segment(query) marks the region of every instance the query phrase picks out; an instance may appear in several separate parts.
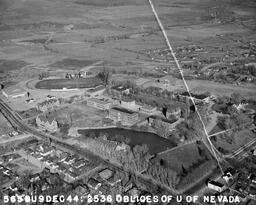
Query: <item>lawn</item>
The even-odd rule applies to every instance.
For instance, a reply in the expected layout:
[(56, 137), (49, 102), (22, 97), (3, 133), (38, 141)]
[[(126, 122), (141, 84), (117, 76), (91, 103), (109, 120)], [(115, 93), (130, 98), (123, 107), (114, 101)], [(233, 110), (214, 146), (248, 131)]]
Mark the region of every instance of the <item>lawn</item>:
[(28, 64), (24, 61), (20, 60), (8, 60), (0, 59), (0, 73), (3, 73), (7, 71), (17, 70), (22, 68), (23, 67), (27, 65)]
[(249, 142), (255, 138), (255, 133), (254, 133), (250, 130), (242, 130), (244, 131), (239, 131), (234, 134), (230, 135), (224, 134), (217, 135), (219, 136), (212, 137), (212, 142), (216, 147), (218, 149), (225, 154), (227, 154), (233, 152)]
[[(169, 168), (179, 173), (182, 171), (182, 165), (184, 168), (188, 168), (189, 167), (198, 160), (202, 158), (199, 154), (198, 147), (199, 146), (195, 143), (191, 143), (193, 144), (188, 144), (169, 151), (158, 155), (158, 157), (164, 161), (164, 165)], [(209, 156), (210, 159), (211, 155), (210, 153), (204, 145), (203, 144), (201, 145), (200, 146), (204, 153)]]
[(60, 61), (58, 61), (50, 65), (51, 68), (68, 69), (68, 70), (73, 69), (80, 69), (87, 66), (92, 64), (94, 61), (89, 60), (85, 60), (73, 59), (68, 58), (64, 59)]
[(70, 79), (48, 79), (40, 81), (35, 85), (36, 88), (41, 89), (61, 89), (65, 88), (69, 89), (78, 88), (88, 88), (95, 87), (103, 83), (97, 78), (91, 77), (92, 78), (88, 78)]

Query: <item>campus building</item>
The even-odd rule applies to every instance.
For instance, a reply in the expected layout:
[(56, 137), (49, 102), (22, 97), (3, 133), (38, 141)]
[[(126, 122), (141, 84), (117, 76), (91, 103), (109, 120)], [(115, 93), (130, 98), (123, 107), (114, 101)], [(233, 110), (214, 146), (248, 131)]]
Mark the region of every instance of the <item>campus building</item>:
[(159, 125), (157, 126), (161, 125), (171, 131), (172, 130), (173, 130), (176, 125), (177, 120), (170, 120), (166, 118), (164, 118), (157, 116), (154, 115), (147, 118), (147, 120), (149, 125), (154, 127), (156, 123), (157, 124)]
[(114, 98), (120, 99), (120, 101), (125, 93), (126, 95), (130, 93), (130, 89), (121, 85), (116, 85), (118, 86), (114, 86), (108, 89), (108, 94)]
[(131, 125), (137, 122), (138, 120), (138, 113), (130, 110), (125, 109), (125, 108), (118, 107), (114, 107), (109, 110), (109, 118), (116, 122), (121, 122), (121, 124), (126, 125)]
[(154, 114), (157, 110), (157, 108), (155, 107), (153, 107), (149, 105), (145, 105), (139, 108), (139, 110), (140, 112), (145, 114), (150, 115)]
[(41, 116), (37, 116), (36, 121), (37, 126), (41, 129), (44, 130), (46, 130), (50, 132), (56, 132), (58, 128), (58, 124), (56, 120), (55, 119), (50, 117), (51, 118), (45, 118), (47, 117), (43, 116), (39, 115)]
[(110, 102), (95, 98), (91, 98), (87, 100), (87, 105), (95, 108), (103, 110), (106, 110), (110, 109), (111, 105), (112, 107), (112, 103)]

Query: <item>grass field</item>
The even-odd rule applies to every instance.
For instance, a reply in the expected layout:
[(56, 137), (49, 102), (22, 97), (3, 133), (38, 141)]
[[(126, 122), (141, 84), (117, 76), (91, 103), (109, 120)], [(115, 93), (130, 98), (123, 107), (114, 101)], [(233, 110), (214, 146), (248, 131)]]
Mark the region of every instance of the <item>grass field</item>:
[(24, 61), (20, 60), (10, 60), (0, 59), (0, 73), (4, 73), (6, 71), (18, 70), (22, 68), (28, 64)]
[(60, 89), (67, 88), (65, 89), (82, 88), (88, 88), (95, 87), (103, 83), (98, 79), (93, 77), (89, 78), (71, 79), (49, 79), (43, 80), (38, 82), (35, 86), (38, 89)]
[[(186, 168), (190, 167), (191, 165), (199, 159), (201, 158), (198, 151), (198, 145), (195, 143), (191, 144), (188, 144), (181, 147), (178, 147), (172, 150), (162, 153), (159, 154), (159, 158), (164, 160), (164, 163), (166, 167), (171, 168), (171, 169), (177, 171), (179, 174), (182, 170), (182, 166)], [(210, 153), (204, 145), (201, 146), (204, 148), (202, 148), (209, 157), (210, 157)]]
[(80, 69), (86, 66), (90, 65), (95, 61), (85, 60), (72, 59), (66, 58), (68, 59), (64, 59), (60, 61), (58, 61), (50, 65), (50, 67), (59, 69), (69, 69), (67, 70), (74, 69)]
[(64, 107), (52, 113), (56, 118), (58, 122), (63, 124), (67, 123), (74, 127), (91, 127), (100, 126), (102, 125), (101, 120), (105, 117), (106, 113), (103, 111), (90, 107), (85, 104), (81, 103), (77, 104), (73, 104), (68, 107)]
[(221, 151), (224, 153), (222, 154), (227, 154), (231, 153), (235, 151), (255, 138), (255, 133), (254, 133), (250, 130), (244, 130), (242, 131), (236, 132), (236, 133), (230, 136), (226, 134), (221, 134), (215, 137), (211, 140), (217, 149), (219, 148), (223, 149), (219, 151)]

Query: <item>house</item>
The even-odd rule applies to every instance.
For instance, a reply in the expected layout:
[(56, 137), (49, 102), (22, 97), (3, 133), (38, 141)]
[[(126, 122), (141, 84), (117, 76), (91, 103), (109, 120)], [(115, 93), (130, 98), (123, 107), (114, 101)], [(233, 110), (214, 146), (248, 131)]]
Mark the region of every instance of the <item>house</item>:
[(113, 171), (109, 169), (106, 169), (102, 170), (100, 173), (99, 171), (99, 175), (102, 179), (107, 180), (113, 176)]
[(39, 115), (41, 116), (37, 116), (36, 121), (37, 126), (41, 129), (44, 130), (51, 132), (56, 132), (58, 129), (58, 124), (56, 120), (54, 119), (56, 118), (50, 117), (46, 117), (43, 115)]
[(112, 105), (112, 103), (107, 101), (105, 101), (101, 99), (95, 98), (89, 98), (87, 101), (87, 105), (101, 110), (106, 110), (110, 109), (110, 108)]
[(127, 150), (129, 146), (127, 144), (123, 143), (119, 144), (118, 144), (115, 149), (115, 151), (122, 151), (126, 152), (126, 150)]
[(101, 183), (95, 179), (93, 178), (91, 178), (89, 179), (87, 184), (89, 185), (87, 186), (94, 190), (98, 190), (101, 185)]
[(132, 125), (137, 122), (139, 118), (138, 117), (138, 113), (124, 108), (118, 107), (112, 107), (109, 111), (109, 118), (115, 122), (121, 122), (121, 124), (126, 125)]
[(74, 193), (81, 196), (85, 196), (89, 194), (90, 192), (87, 186), (85, 185), (80, 185), (78, 186), (77, 186), (74, 192), (76, 192)]
[(209, 188), (216, 191), (220, 192), (224, 191), (225, 187), (222, 183), (212, 180), (208, 182), (208, 188)]

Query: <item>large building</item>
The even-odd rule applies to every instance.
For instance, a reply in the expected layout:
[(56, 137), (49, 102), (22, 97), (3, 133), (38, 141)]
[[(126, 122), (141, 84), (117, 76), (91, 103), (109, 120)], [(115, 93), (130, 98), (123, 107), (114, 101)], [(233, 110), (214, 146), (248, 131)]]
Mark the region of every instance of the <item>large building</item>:
[(55, 119), (51, 117), (47, 118), (45, 116), (41, 115), (39, 116), (37, 116), (36, 121), (37, 126), (41, 129), (44, 130), (51, 132), (56, 132), (58, 128), (58, 124), (56, 120)]
[(7, 98), (14, 98), (25, 97), (27, 95), (27, 91), (19, 87), (13, 86), (2, 90), (3, 95)]
[(125, 109), (125, 108), (118, 107), (114, 107), (109, 110), (109, 118), (116, 122), (121, 122), (121, 124), (126, 125), (132, 125), (138, 121), (138, 113), (130, 110)]
[(120, 101), (125, 93), (126, 95), (130, 93), (130, 89), (126, 87), (121, 85), (116, 85), (118, 86), (114, 86), (108, 89), (108, 94), (115, 98), (120, 99)]
[(128, 99), (124, 99), (120, 101), (120, 106), (125, 108), (128, 109), (132, 109), (133, 110), (137, 108), (137, 106), (135, 100)]
[(107, 110), (111, 108), (112, 104), (111, 102), (102, 100), (100, 99), (95, 98), (91, 98), (87, 100), (87, 105), (95, 108), (103, 110)]
[(173, 130), (176, 124), (175, 122), (177, 122), (177, 120), (170, 120), (166, 118), (163, 118), (158, 116), (152, 115), (154, 116), (151, 116), (147, 118), (148, 122), (149, 125), (152, 126), (159, 126), (161, 125), (168, 129), (169, 131)]

